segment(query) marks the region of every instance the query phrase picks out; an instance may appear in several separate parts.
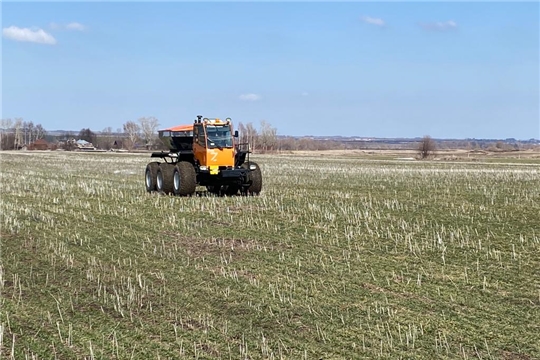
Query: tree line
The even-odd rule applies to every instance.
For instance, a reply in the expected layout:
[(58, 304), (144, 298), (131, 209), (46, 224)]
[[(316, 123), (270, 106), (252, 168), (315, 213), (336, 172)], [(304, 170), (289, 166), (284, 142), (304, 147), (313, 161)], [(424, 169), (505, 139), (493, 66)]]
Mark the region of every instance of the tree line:
[[(107, 150), (116, 149), (134, 150), (138, 149), (149, 150), (167, 150), (158, 138), (158, 131), (160, 127), (159, 120), (155, 117), (151, 116), (127, 121), (114, 131), (112, 127), (107, 127), (100, 131), (96, 131), (89, 128), (83, 128), (79, 131), (67, 131), (61, 134), (55, 135), (48, 134), (41, 124), (34, 125), (33, 122), (17, 118), (13, 121), (9, 119), (2, 119), (0, 133), (0, 149), (5, 150), (18, 149), (28, 145), (37, 140), (44, 139), (51, 143), (54, 143), (56, 148), (67, 150), (73, 150), (77, 148), (76, 141), (83, 140), (92, 144), (95, 148)], [(309, 137), (298, 138), (290, 136), (278, 136), (278, 129), (265, 120), (261, 120), (257, 125), (252, 122), (242, 123), (244, 122), (233, 123), (234, 129), (239, 131), (239, 137), (238, 141), (243, 147), (248, 145), (251, 151), (262, 153), (280, 151), (307, 150), (322, 150), (358, 148), (358, 146), (340, 141), (314, 139)]]
[[(421, 158), (429, 158), (434, 152), (436, 148), (442, 149), (459, 148), (471, 150), (503, 151), (516, 150), (532, 146), (517, 141), (511, 142), (494, 141), (460, 140), (436, 141), (428, 136), (416, 141), (411, 140), (395, 143), (382, 140), (369, 142), (361, 141), (351, 141), (335, 139), (319, 139), (307, 137), (278, 136), (277, 128), (273, 126), (266, 120), (261, 120), (257, 125), (252, 122), (243, 123), (239, 122), (233, 124), (234, 128), (239, 131), (239, 144), (248, 144), (251, 151), (260, 153), (280, 151), (313, 150), (359, 150), (392, 149), (396, 150), (413, 149), (417, 150)], [(134, 150), (138, 149), (151, 150), (167, 150), (158, 138), (158, 131), (161, 125), (156, 117), (151, 116), (127, 121), (114, 131), (112, 127), (107, 127), (101, 131), (95, 131), (85, 127), (79, 131), (68, 131), (62, 134), (53, 135), (48, 133), (41, 124), (19, 118), (11, 119), (1, 119), (0, 126), (0, 149), (5, 150), (19, 149), (41, 139), (54, 144), (54, 148), (61, 148), (67, 150), (73, 150), (77, 148), (75, 141), (82, 140), (92, 144), (95, 148), (107, 150), (116, 149)]]
[[(110, 126), (100, 131), (95, 131), (88, 128), (83, 128), (79, 131), (67, 131), (58, 135), (50, 135), (41, 124), (35, 124), (31, 121), (26, 121), (21, 118), (9, 119), (1, 119), (0, 128), (0, 149), (5, 150), (19, 149), (41, 139), (54, 143), (60, 148), (67, 150), (74, 150), (76, 141), (83, 140), (91, 144), (96, 148), (108, 150), (115, 148), (128, 150), (141, 149), (153, 150), (158, 149), (166, 150), (159, 139), (158, 134), (160, 123), (156, 117), (151, 116), (127, 121), (121, 127), (115, 131)], [(240, 135), (239, 143), (250, 143), (250, 150), (261, 151), (273, 151), (279, 149), (279, 142), (277, 136), (277, 129), (268, 122), (263, 120), (258, 128), (251, 122), (244, 124), (240, 122), (235, 126)]]
[(13, 120), (9, 118), (0, 120), (0, 147), (2, 150), (11, 149), (16, 149), (25, 144), (28, 144), (45, 137), (46, 132), (41, 124), (35, 124), (31, 121), (25, 121), (21, 118), (16, 118)]

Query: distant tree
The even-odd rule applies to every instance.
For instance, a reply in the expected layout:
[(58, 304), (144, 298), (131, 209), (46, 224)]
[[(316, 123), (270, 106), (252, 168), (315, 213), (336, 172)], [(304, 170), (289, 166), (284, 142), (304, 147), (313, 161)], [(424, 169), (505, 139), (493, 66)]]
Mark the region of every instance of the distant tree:
[(135, 146), (136, 142), (139, 137), (140, 128), (138, 124), (132, 121), (127, 121), (127, 122), (123, 124), (123, 129), (124, 133), (126, 133), (128, 137), (128, 140), (125, 145), (130, 149), (131, 149)]
[(15, 132), (14, 141), (13, 146), (14, 144), (14, 149), (19, 149), (24, 143), (24, 139), (23, 132), (22, 127), (23, 129), (23, 119), (21, 118), (15, 118), (14, 126)]
[(7, 130), (11, 128), (13, 123), (11, 118), (0, 119), (0, 128), (2, 131)]
[(429, 157), (435, 151), (436, 147), (435, 141), (429, 136), (427, 135), (423, 137), (418, 146), (418, 153), (421, 159), (425, 159)]
[(6, 133), (2, 135), (1, 134), (0, 143), (0, 149), (3, 150), (11, 150), (15, 148), (15, 134), (13, 133)]
[(308, 150), (312, 151), (314, 150), (318, 150), (318, 145), (316, 141), (314, 139), (306, 137), (304, 137), (299, 140), (299, 150)]
[(34, 136), (35, 140), (43, 139), (46, 135), (47, 133), (46, 131), (41, 124), (37, 124), (35, 127), (34, 132)]
[(96, 135), (95, 143), (94, 144), (97, 148), (109, 150), (113, 147), (114, 139), (113, 141), (112, 134), (113, 130), (112, 127), (108, 126), (109, 127), (106, 127), (101, 131), (99, 135)]
[(157, 137), (157, 133), (159, 125), (158, 119), (154, 117), (142, 117), (138, 119), (140, 127), (142, 139), (143, 139), (147, 148), (153, 147), (155, 141)]
[(25, 144), (27, 145), (36, 141), (43, 138), (47, 133), (41, 124), (34, 125), (33, 121), (24, 121), (21, 119), (17, 119), (21, 121), (19, 129), (20, 134), (19, 140), (21, 144)]
[(90, 143), (94, 144), (96, 141), (96, 134), (93, 132), (88, 128), (82, 128), (78, 135), (78, 139), (84, 140)]
[[(9, 117), (5, 119), (1, 119), (0, 124), (0, 149), (4, 150), (5, 149), (9, 149), (13, 148), (13, 144), (12, 143), (8, 144), (8, 143), (13, 141), (14, 137), (8, 135), (13, 135), (6, 132), (11, 129), (12, 125), (12, 121)], [(11, 138), (10, 141), (8, 141), (8, 138)]]
[(238, 141), (240, 144), (247, 143), (248, 141), (246, 132), (246, 128), (242, 122), (239, 122), (236, 127), (239, 133), (239, 136)]
[(261, 125), (260, 130), (260, 138), (259, 142), (262, 149), (265, 152), (269, 150), (275, 150), (277, 147), (277, 129), (271, 126), (272, 125), (263, 119), (260, 124)]
[(249, 143), (250, 148), (254, 150), (258, 148), (258, 145), (259, 135), (257, 130), (251, 122), (248, 122), (245, 128), (245, 132), (247, 141), (245, 142)]
[(289, 136), (284, 138), (280, 141), (280, 150), (285, 151), (289, 151), (298, 150), (298, 143), (295, 138)]
[(34, 125), (32, 121), (27, 122), (25, 120), (22, 124), (22, 129), (24, 136), (24, 144), (30, 144), (32, 141), (33, 143)]
[(473, 140), (471, 141), (469, 141), (467, 149), (468, 148), (470, 150), (475, 150), (479, 148), (477, 147), (479, 147), (477, 142)]

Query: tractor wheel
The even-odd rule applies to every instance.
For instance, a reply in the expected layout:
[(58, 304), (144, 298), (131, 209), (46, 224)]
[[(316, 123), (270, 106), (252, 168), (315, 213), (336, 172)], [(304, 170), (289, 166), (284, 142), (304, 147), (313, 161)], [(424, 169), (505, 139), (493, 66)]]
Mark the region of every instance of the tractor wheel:
[(174, 167), (173, 174), (173, 191), (175, 195), (180, 196), (189, 196), (195, 194), (196, 184), (196, 173), (194, 168), (192, 164), (185, 161), (181, 161)]
[(156, 191), (157, 172), (159, 167), (159, 163), (157, 162), (152, 162), (147, 165), (145, 172), (145, 182), (146, 190), (147, 192), (151, 192)]
[(253, 162), (247, 162), (242, 165), (243, 168), (249, 169), (250, 165), (255, 165), (255, 170), (250, 171), (247, 177), (247, 184), (249, 185), (243, 187), (242, 193), (246, 195), (259, 195), (262, 189), (262, 174), (260, 168), (257, 163)]
[(173, 191), (173, 173), (175, 166), (169, 163), (160, 164), (157, 172), (156, 181), (156, 187), (157, 191), (163, 194), (171, 194)]

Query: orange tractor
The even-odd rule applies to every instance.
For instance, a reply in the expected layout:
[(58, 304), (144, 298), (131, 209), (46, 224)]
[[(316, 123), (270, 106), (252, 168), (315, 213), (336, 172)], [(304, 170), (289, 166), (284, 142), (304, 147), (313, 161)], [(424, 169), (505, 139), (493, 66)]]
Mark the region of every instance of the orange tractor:
[(249, 144), (241, 144), (237, 143), (238, 131), (233, 131), (230, 117), (225, 120), (204, 118), (199, 115), (193, 124), (177, 126), (157, 131), (162, 143), (169, 148), (168, 152), (153, 152), (151, 158), (161, 158), (163, 162), (155, 161), (148, 164), (145, 171), (145, 183), (147, 191), (180, 196), (192, 196), (195, 192), (197, 185), (204, 186), (211, 193), (227, 195), (259, 195), (262, 189), (262, 175), (258, 164), (249, 160)]

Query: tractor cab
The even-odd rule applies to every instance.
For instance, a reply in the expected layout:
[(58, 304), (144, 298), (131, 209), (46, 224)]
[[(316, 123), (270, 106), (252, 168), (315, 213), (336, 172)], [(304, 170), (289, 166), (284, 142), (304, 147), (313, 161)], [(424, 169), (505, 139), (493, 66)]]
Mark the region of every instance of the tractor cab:
[(231, 121), (228, 117), (225, 121), (218, 119), (203, 118), (199, 117), (193, 124), (193, 149), (194, 159), (197, 165), (203, 170), (209, 170), (211, 174), (217, 173), (219, 169), (232, 169), (235, 165), (235, 154), (234, 139), (232, 129)]

